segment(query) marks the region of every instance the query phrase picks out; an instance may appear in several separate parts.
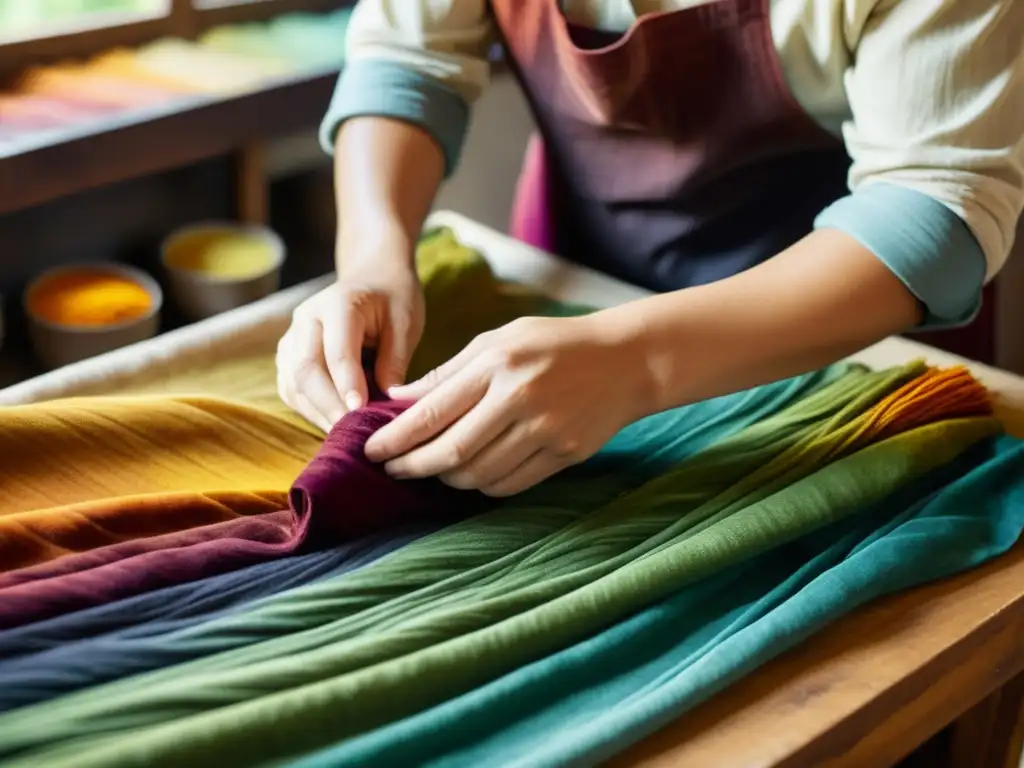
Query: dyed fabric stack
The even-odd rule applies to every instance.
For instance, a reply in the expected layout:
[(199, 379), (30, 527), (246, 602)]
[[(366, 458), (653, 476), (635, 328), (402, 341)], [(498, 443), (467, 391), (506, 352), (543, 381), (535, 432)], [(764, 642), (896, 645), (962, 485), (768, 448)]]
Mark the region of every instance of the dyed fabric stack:
[(30, 137), (37, 139), (48, 131), (60, 131), (141, 109), (169, 107), (183, 101), (234, 94), (256, 89), (276, 79), (300, 75), (304, 72), (340, 68), (344, 57), (345, 37), (350, 12), (348, 8), (328, 14), (289, 13), (269, 22), (229, 25), (208, 30), (197, 42), (168, 37), (133, 49), (122, 48), (108, 51), (83, 62), (67, 62), (30, 69), (17, 79), (12, 90), (0, 93), (0, 141)]
[[(380, 400), (338, 425), (326, 440), (274, 401), (272, 351), (229, 362), (216, 371), (193, 371), (141, 391), (0, 410), (0, 565), (0, 763), (29, 766), (411, 765), (554, 765), (601, 760), (645, 736), (834, 619), (877, 596), (970, 568), (1009, 549), (1024, 529), (1024, 449), (1000, 433), (983, 389), (964, 369), (933, 370), (920, 363), (878, 372), (847, 365), (649, 417), (623, 430), (593, 459), (516, 498), (497, 503), (428, 482), (413, 486), (392, 482), (361, 457), (361, 442), (405, 405)], [(428, 296), (428, 329), (413, 368), (419, 373), (454, 353), (475, 334), (523, 314), (577, 312), (496, 281), (483, 260), (441, 231), (426, 238), (418, 257)]]

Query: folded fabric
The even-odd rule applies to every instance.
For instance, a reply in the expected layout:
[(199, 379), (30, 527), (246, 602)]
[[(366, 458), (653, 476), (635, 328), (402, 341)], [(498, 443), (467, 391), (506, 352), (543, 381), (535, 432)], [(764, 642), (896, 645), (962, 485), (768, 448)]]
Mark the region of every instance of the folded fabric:
[[(0, 596), (5, 589), (33, 582), (62, 577), (151, 552), (189, 546), (219, 539), (236, 538), (270, 543), (287, 537), (292, 526), (292, 513), (286, 509), (280, 494), (267, 494), (267, 498), (256, 494), (230, 494), (230, 506), (237, 511), (246, 507), (240, 497), (249, 496), (254, 503), (244, 516), (222, 522), (185, 529), (162, 535), (135, 538), (42, 562), (36, 565), (0, 574)], [(151, 504), (170, 507), (174, 512), (188, 507), (192, 494), (121, 499), (122, 504), (133, 511)]]
[(1008, 550), (1024, 532), (1024, 443), (1006, 437), (985, 441), (954, 462), (901, 489), (864, 512), (696, 584), (581, 643), (534, 662), (463, 696), (296, 762), (295, 768), (383, 765), (475, 766), (487, 764), (543, 766), (596, 765), (672, 721), (722, 689), (868, 600), (971, 568)]
[[(282, 577), (279, 594), (239, 608), (246, 616), (205, 615), (201, 609), (210, 604), (219, 608), (224, 595), (236, 595), (239, 603), (262, 583), (258, 577), (238, 579), (234, 573), (180, 585), (0, 633), (0, 708), (5, 710), (139, 672), (240, 647), (309, 626), (309, 618), (324, 614), (316, 589), (287, 591), (290, 584)], [(581, 510), (598, 507), (716, 442), (727, 439), (846, 376), (854, 381), (866, 375), (864, 369), (839, 365), (815, 373), (680, 408), (645, 419), (622, 430), (591, 460), (514, 501), (505, 516), (508, 526), (529, 534), (537, 530), (530, 518), (515, 518), (515, 504), (555, 499), (567, 505), (575, 501)], [(480, 530), (474, 523), (451, 531), (451, 550), (440, 545), (425, 560), (386, 575), (394, 595), (441, 579), (438, 566), (453, 572), (469, 556), (488, 558), (492, 546), (481, 547), (483, 536), (501, 538), (504, 523), (499, 525), (492, 515)], [(273, 573), (285, 568), (298, 579), (306, 567), (289, 561), (308, 561), (313, 555), (255, 566), (237, 573)], [(400, 531), (390, 532), (395, 541), (407, 542)], [(310, 564), (311, 582), (321, 572)], [(38, 651), (22, 659), (13, 656)]]
[[(364, 447), (370, 436), (409, 407), (412, 403), (389, 400), (371, 387), (371, 403), (346, 415), (329, 433), (321, 449), (296, 480), (289, 494), (291, 508), (299, 520), (308, 521), (308, 534), (313, 540), (325, 543), (351, 540), (361, 536), (432, 519), (444, 522), (453, 522), (482, 511), (492, 503), (481, 493), (459, 491), (433, 478), (407, 481), (396, 481), (385, 472), (382, 465), (372, 463), (365, 455)], [(372, 367), (366, 373), (372, 379)]]
[[(287, 537), (292, 525), (291, 513), (287, 510), (287, 495), (279, 492), (256, 493), (230, 492), (203, 494), (165, 494), (124, 498), (67, 507), (61, 523), (71, 522), (75, 513), (89, 521), (102, 536), (116, 535), (125, 539), (116, 543), (90, 548), (53, 559), (41, 556), (40, 548), (54, 546), (60, 538), (53, 521), (40, 514), (41, 527), (47, 528), (46, 535), (35, 535), (32, 514), (18, 516), (25, 536), (18, 538), (11, 537), (0, 542), (0, 560), (11, 563), (22, 561), (37, 564), (0, 573), (0, 595), (5, 595), (5, 590), (32, 582), (61, 577), (112, 563), (149, 552), (177, 548), (223, 538), (237, 538), (272, 543)], [(168, 523), (173, 532), (137, 538), (132, 526), (141, 520), (157, 520)], [(217, 504), (229, 509), (234, 516), (226, 520), (201, 524), (205, 512)], [(69, 527), (82, 546), (86, 531), (81, 527)], [(195, 526), (179, 528), (177, 522), (185, 519)], [(32, 543), (39, 544), (37, 549), (30, 548)]]
[[(371, 434), (411, 405), (394, 401), (375, 390), (376, 400), (344, 417), (334, 426), (311, 463), (304, 468), (290, 491), (291, 511), (286, 516), (265, 514), (219, 526), (220, 537), (189, 530), (164, 538), (160, 547), (132, 554), (134, 547), (108, 548), (94, 556), (105, 564), (37, 580), (28, 580), (0, 589), (0, 628), (10, 628), (167, 586), (216, 575), (269, 558), (293, 555), (303, 547), (318, 548), (376, 532), (424, 520), (455, 521), (485, 509), (489, 500), (480, 493), (455, 490), (434, 478), (411, 482), (397, 481), (365, 457), (364, 446)], [(161, 496), (152, 502), (159, 511), (146, 515), (147, 499), (117, 499), (103, 503), (103, 513), (115, 521), (162, 520), (169, 516), (195, 518), (214, 505), (226, 505), (223, 494)], [(267, 498), (250, 494), (233, 494), (248, 504), (261, 503), (265, 513)], [(229, 508), (233, 515), (247, 515), (248, 509), (240, 502)], [(82, 516), (94, 524), (97, 514)], [(188, 515), (193, 506), (200, 510), (199, 515)], [(128, 507), (130, 514), (117, 514)], [(75, 530), (82, 541), (82, 530)]]
[[(989, 418), (954, 419), (914, 429), (937, 415), (912, 395), (935, 385), (952, 413), (980, 408), (976, 381), (910, 367), (892, 373), (852, 375), (811, 395), (785, 414), (750, 427), (749, 444), (720, 445), (587, 515), (544, 508), (533, 517), (520, 508), (500, 528), (501, 514), (492, 512), (462, 524), (462, 543), (473, 531), (479, 540), (475, 553), (455, 551), (457, 525), (421, 540), (350, 576), (320, 585), (334, 590), (317, 613), (276, 605), (281, 627), (305, 621), (321, 627), (70, 695), (0, 716), (0, 740), (5, 756), (79, 765), (132, 764), (136, 761), (207, 764), (283, 758), (374, 727), (460, 693), (539, 656), (565, 647), (686, 585), (859, 510), (999, 429)], [(434, 568), (418, 578), (437, 576), (439, 541), (458, 564), (485, 554), (481, 565), (388, 601), (384, 596), (403, 592), (418, 559), (434, 554)], [(873, 438), (898, 426), (909, 431), (872, 445)], [(554, 527), (556, 534), (537, 539), (538, 527)], [(893, 420), (896, 402), (902, 402), (906, 416)], [(256, 738), (273, 723), (274, 739)], [(499, 545), (512, 554), (496, 557)]]

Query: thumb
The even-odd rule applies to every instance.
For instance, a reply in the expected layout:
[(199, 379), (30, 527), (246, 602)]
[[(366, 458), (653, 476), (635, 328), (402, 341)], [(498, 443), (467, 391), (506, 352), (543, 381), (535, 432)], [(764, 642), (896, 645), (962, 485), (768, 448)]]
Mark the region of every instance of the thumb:
[(413, 337), (411, 320), (404, 314), (392, 313), (380, 336), (375, 365), (375, 377), (378, 384), (384, 392), (404, 384), (406, 375), (415, 347), (416, 341)]

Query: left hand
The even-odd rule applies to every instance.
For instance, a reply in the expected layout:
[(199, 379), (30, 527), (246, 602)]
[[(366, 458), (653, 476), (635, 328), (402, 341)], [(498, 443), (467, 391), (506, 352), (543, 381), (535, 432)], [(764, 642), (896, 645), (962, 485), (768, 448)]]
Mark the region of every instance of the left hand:
[(640, 346), (597, 314), (572, 318), (523, 318), (476, 338), (458, 355), (416, 382), (390, 390), (391, 397), (418, 401), (370, 438), (365, 453), (373, 462), (386, 462), (385, 471), (398, 479), (437, 476), (446, 484), (461, 489), (477, 489), (491, 496), (509, 496), (531, 487), (559, 471), (594, 455), (619, 429), (648, 413), (648, 374)]

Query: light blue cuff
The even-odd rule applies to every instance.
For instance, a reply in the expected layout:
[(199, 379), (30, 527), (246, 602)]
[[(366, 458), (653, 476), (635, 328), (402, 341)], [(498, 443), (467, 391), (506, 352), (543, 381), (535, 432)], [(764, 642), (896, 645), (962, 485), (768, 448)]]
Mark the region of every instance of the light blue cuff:
[(450, 175), (457, 166), (469, 123), (469, 108), (467, 102), (457, 93), (436, 80), (395, 62), (373, 59), (357, 59), (346, 64), (340, 76), (328, 111), (320, 126), (320, 143), (326, 152), (333, 153), (337, 131), (345, 120), (358, 116), (382, 116), (410, 122), (426, 130), (442, 147), (446, 164), (446, 176)]
[(928, 329), (962, 326), (972, 321), (979, 311), (986, 268), (984, 253), (970, 229), (955, 213), (933, 198), (917, 191), (878, 181), (865, 186), (829, 206), (815, 219), (815, 228), (830, 228), (844, 231), (874, 253), (907, 287), (927, 310), (921, 328)]

